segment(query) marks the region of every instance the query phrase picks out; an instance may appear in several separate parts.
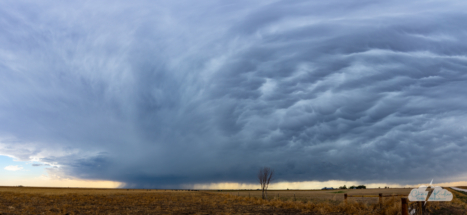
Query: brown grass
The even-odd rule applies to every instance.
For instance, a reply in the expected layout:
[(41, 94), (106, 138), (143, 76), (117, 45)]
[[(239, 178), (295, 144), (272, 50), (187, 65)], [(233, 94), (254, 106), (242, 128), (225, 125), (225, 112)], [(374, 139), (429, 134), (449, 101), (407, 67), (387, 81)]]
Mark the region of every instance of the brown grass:
[[(377, 202), (372, 202), (371, 198), (349, 198), (346, 205), (339, 196), (343, 196), (343, 193), (333, 193), (334, 191), (272, 191), (282, 197), (265, 200), (255, 197), (260, 195), (257, 191), (249, 192), (252, 197), (247, 196), (248, 191), (228, 192), (189, 191), (139, 190), (113, 189), (80, 189), (22, 188), (0, 187), (0, 214), (400, 214), (400, 197), (392, 197), (384, 198), (384, 202), (381, 208)], [(454, 191), (455, 197), (452, 202), (436, 202), (427, 204), (427, 209), (430, 213), (447, 214), (465, 214), (467, 195)], [(370, 195), (381, 192), (392, 195), (391, 191), (379, 190), (348, 190), (349, 195), (355, 195), (359, 194)], [(417, 205), (411, 202), (410, 207), (414, 207)], [(411, 191), (407, 189), (397, 191)], [(297, 195), (293, 200), (293, 193)], [(401, 193), (392, 192), (396, 195)]]
[[(280, 199), (285, 201), (294, 199), (294, 194), (297, 201), (307, 202), (310, 201), (316, 202), (329, 201), (338, 201), (340, 202), (344, 200), (344, 194), (352, 195), (356, 195), (375, 196), (374, 198), (363, 198), (353, 197), (351, 198), (358, 202), (374, 203), (378, 202), (378, 194), (381, 193), (384, 195), (388, 195), (399, 194), (407, 195), (411, 192), (411, 188), (393, 188), (389, 189), (358, 189), (336, 190), (272, 190), (268, 191), (268, 199)], [(227, 190), (222, 192), (215, 191), (213, 192), (224, 193), (228, 193), (234, 195), (257, 197), (261, 197), (261, 191), (247, 191), (249, 190), (231, 191)]]

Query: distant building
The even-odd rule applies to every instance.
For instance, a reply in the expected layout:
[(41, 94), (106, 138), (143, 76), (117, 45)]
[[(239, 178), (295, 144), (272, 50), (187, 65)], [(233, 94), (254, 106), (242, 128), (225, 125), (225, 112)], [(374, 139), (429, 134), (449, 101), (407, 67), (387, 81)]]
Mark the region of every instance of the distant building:
[(333, 190), (335, 188), (331, 187), (326, 187), (322, 188), (322, 190)]

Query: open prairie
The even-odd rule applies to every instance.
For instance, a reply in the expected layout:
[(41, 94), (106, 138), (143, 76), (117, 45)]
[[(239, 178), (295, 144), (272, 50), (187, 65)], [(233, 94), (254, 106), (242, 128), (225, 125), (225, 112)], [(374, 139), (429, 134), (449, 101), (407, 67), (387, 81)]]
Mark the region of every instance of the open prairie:
[[(269, 191), (269, 200), (261, 200), (259, 191), (189, 191), (128, 189), (93, 189), (71, 188), (42, 188), (20, 187), (0, 187), (0, 214), (400, 214), (400, 197), (385, 197), (381, 207), (377, 202), (376, 198), (349, 197), (346, 205), (343, 200), (343, 194), (371, 196), (380, 193), (384, 195), (399, 194), (408, 194), (411, 189), (378, 189), (356, 190), (312, 190), (307, 191), (297, 190), (281, 191), (277, 190)], [(427, 210), (441, 214), (465, 214), (467, 194), (450, 190), (456, 195), (452, 202), (428, 203)], [(409, 207), (415, 207), (412, 202)]]
[[(294, 200), (301, 201), (312, 201), (316, 202), (325, 201), (344, 201), (344, 194), (353, 195), (365, 196), (365, 198), (352, 197), (348, 198), (356, 201), (360, 201), (371, 202), (373, 203), (378, 201), (378, 197), (368, 197), (371, 196), (377, 196), (381, 192), (384, 196), (389, 195), (408, 195), (412, 188), (392, 188), (390, 189), (356, 189), (334, 190), (271, 190), (267, 191), (269, 199)], [(261, 196), (261, 192), (256, 190), (251, 191), (249, 190), (225, 190), (216, 192), (223, 193), (227, 193), (233, 195), (244, 196), (248, 196), (260, 198)]]

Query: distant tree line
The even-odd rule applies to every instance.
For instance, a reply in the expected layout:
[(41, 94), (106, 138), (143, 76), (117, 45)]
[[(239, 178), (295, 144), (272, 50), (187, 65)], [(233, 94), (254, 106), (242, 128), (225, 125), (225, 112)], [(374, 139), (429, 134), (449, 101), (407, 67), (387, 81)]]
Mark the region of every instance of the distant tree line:
[(359, 185), (357, 186), (355, 185), (348, 188), (347, 188), (345, 184), (344, 186), (340, 186), (339, 189), (362, 189), (366, 189), (366, 186), (364, 185)]

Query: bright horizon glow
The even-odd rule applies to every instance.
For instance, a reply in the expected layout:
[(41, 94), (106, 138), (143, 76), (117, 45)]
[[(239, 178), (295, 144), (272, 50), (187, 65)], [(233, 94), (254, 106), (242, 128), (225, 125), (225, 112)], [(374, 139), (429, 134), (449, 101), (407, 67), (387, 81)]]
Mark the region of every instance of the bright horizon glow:
[[(364, 185), (368, 188), (383, 188), (387, 186), (391, 188), (405, 188), (412, 187), (410, 188), (418, 187), (422, 185), (427, 185), (430, 183), (422, 184), (408, 184), (404, 185), (400, 184), (382, 183), (367, 183), (355, 181), (348, 181), (331, 180), (327, 181), (315, 181), (293, 182), (278, 182), (270, 184), (269, 189), (274, 190), (274, 189), (281, 190), (290, 189), (295, 190), (299, 190), (320, 189), (324, 187), (329, 187), (338, 188), (341, 186), (346, 185), (347, 188), (354, 185)], [(192, 185), (183, 185), (183, 188), (188, 189), (207, 189), (205, 190), (214, 189), (258, 189), (260, 188), (259, 184), (237, 183), (227, 182), (225, 183), (196, 184)], [(467, 185), (467, 181), (457, 181), (459, 182), (439, 183), (433, 183), (433, 186), (441, 186), (445, 187), (458, 186), (463, 186)]]
[(41, 175), (43, 176), (32, 178), (12, 180), (0, 180), (0, 186), (18, 186), (18, 185), (30, 187), (63, 187), (84, 188), (116, 188), (120, 187), (123, 183), (111, 181), (97, 180), (91, 180), (69, 179), (62, 179), (49, 177), (45, 175)]
[(18, 185), (34, 187), (71, 187), (94, 188), (114, 188), (121, 187), (123, 183), (113, 181), (97, 180), (86, 180), (70, 178), (62, 178), (54, 175), (50, 175), (46, 170), (53, 167), (49, 166), (45, 166), (44, 163), (33, 161), (22, 161), (12, 156), (4, 155), (0, 155), (0, 175), (3, 175), (0, 179), (0, 186), (18, 186)]
[[(39, 177), (15, 180), (0, 180), (0, 186), (17, 186), (19, 185), (31, 187), (62, 187), (85, 188), (124, 188), (124, 183), (114, 181), (94, 180), (66, 179), (62, 178), (55, 178), (43, 175)], [(430, 183), (422, 184), (403, 185), (399, 184), (373, 183), (365, 183), (354, 181), (345, 181), (332, 180), (323, 182), (317, 181), (291, 182), (283, 182), (271, 183), (269, 187), (270, 190), (284, 190), (288, 189), (293, 190), (303, 190), (320, 189), (324, 187), (329, 187), (338, 188), (344, 185), (348, 187), (355, 185), (364, 185), (368, 188), (382, 188), (388, 186), (391, 188), (415, 188), (423, 185), (427, 185)], [(226, 190), (230, 189), (234, 190), (251, 189), (259, 189), (259, 184), (237, 183), (227, 182), (225, 183), (197, 184), (191, 185), (183, 185), (180, 189), (220, 190)], [(457, 181), (459, 182), (441, 183), (434, 183), (433, 186), (451, 187), (454, 186), (467, 186), (467, 181)]]

